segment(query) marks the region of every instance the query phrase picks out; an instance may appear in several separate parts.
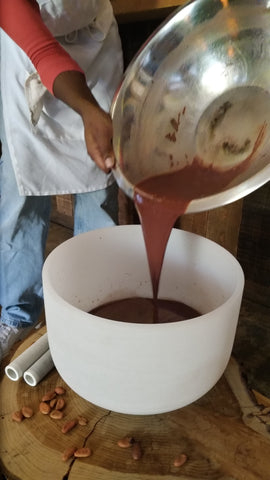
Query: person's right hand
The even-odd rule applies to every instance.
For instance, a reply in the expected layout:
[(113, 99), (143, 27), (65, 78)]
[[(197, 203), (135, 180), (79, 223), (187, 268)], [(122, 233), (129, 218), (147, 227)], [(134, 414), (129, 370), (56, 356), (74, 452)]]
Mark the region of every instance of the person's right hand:
[(113, 132), (112, 120), (109, 114), (104, 111), (96, 104), (89, 101), (84, 107), (82, 114), (82, 118), (84, 125), (85, 140), (88, 153), (93, 160), (98, 166), (102, 170), (107, 173), (115, 166), (115, 157), (112, 144)]
[(115, 157), (112, 144), (113, 130), (111, 116), (103, 110), (101, 108), (93, 96), (87, 85), (84, 75), (76, 71), (66, 71), (59, 74), (56, 78), (53, 85), (53, 92), (55, 96), (67, 104), (81, 116), (83, 123), (86, 146), (88, 153), (92, 159), (98, 166), (102, 170), (107, 173), (113, 168), (115, 161)]

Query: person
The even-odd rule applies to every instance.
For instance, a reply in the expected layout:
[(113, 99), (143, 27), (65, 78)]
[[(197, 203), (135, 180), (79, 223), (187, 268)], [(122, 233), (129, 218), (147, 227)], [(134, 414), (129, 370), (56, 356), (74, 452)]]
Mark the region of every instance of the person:
[(123, 74), (122, 46), (110, 0), (14, 0), (10, 1), (0, 0), (1, 66), (1, 133), (2, 153), (0, 164), (0, 296), (1, 313), (0, 334), (0, 359), (7, 355), (14, 343), (22, 339), (37, 325), (43, 304), (42, 283), (42, 271), (46, 241), (50, 219), (51, 195), (74, 194), (74, 234), (117, 224), (117, 187), (111, 170), (115, 161), (112, 143), (113, 127), (109, 112), (112, 99)]

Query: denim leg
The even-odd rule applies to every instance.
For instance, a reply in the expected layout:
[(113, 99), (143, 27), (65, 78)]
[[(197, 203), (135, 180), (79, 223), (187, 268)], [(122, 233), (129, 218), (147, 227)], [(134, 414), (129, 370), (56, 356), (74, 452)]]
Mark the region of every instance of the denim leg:
[(4, 133), (1, 130), (2, 156), (0, 160), (0, 303), (2, 307), (1, 316), (1, 321), (6, 324), (20, 328), (36, 324), (43, 305), (42, 280), (41, 274), (44, 258), (44, 253), (49, 224), (51, 202), (50, 197), (27, 197), (19, 196), (16, 182)]
[(118, 223), (118, 188), (116, 182), (107, 188), (93, 192), (79, 194), (75, 195), (74, 202), (74, 235), (96, 229), (117, 225)]

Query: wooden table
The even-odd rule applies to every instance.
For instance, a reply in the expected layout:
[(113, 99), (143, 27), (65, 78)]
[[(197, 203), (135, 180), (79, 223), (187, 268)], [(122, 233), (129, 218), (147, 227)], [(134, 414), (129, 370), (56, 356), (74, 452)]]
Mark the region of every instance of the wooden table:
[[(0, 456), (3, 471), (9, 480), (109, 480), (209, 480), (270, 480), (270, 416), (269, 412), (270, 400), (264, 397), (258, 397), (260, 405), (254, 401), (243, 382), (236, 362), (232, 358), (225, 374), (210, 392), (193, 404), (173, 412), (150, 416), (133, 416), (120, 414), (97, 407), (79, 397), (64, 382), (54, 368), (37, 387), (29, 387), (22, 379), (15, 383), (2, 374), (0, 388), (1, 407), (0, 442)], [(66, 396), (65, 418), (57, 421), (39, 412), (39, 403), (44, 393), (53, 389), (58, 385), (66, 386)], [(140, 460), (133, 460), (129, 449), (121, 449), (117, 444), (117, 440), (128, 434), (142, 443), (143, 455)], [(74, 445), (78, 447), (90, 446), (94, 454), (88, 458), (72, 459), (67, 462), (62, 462), (61, 455), (65, 447)], [(79, 415), (86, 416), (89, 422), (86, 426), (77, 426), (66, 435), (61, 432), (62, 423)], [(35, 412), (32, 418), (26, 419), (21, 423), (12, 422), (11, 413), (19, 409), (24, 405), (31, 405)], [(19, 346), (12, 358), (18, 355), (43, 333), (43, 329), (32, 335)], [(173, 460), (181, 452), (187, 454), (189, 460), (181, 468), (173, 467)]]

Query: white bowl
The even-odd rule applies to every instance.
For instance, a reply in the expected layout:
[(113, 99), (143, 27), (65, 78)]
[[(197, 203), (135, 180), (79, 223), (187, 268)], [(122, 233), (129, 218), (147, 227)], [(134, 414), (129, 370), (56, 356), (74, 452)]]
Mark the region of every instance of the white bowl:
[(79, 395), (94, 404), (113, 411), (129, 414), (155, 414), (174, 410), (191, 403), (211, 389), (223, 374), (231, 355), (243, 292), (244, 276), (238, 261), (226, 250), (217, 244), (200, 236), (173, 228), (168, 244), (161, 277), (159, 297), (184, 302), (202, 313), (199, 317), (184, 321), (162, 324), (135, 324), (109, 320), (87, 313), (92, 309), (104, 303), (133, 296), (152, 297), (151, 284), (141, 227), (137, 225), (128, 225), (97, 230), (76, 236), (57, 247), (46, 259), (43, 270), (44, 300), (49, 343), (52, 357), (58, 372), (67, 384)]

